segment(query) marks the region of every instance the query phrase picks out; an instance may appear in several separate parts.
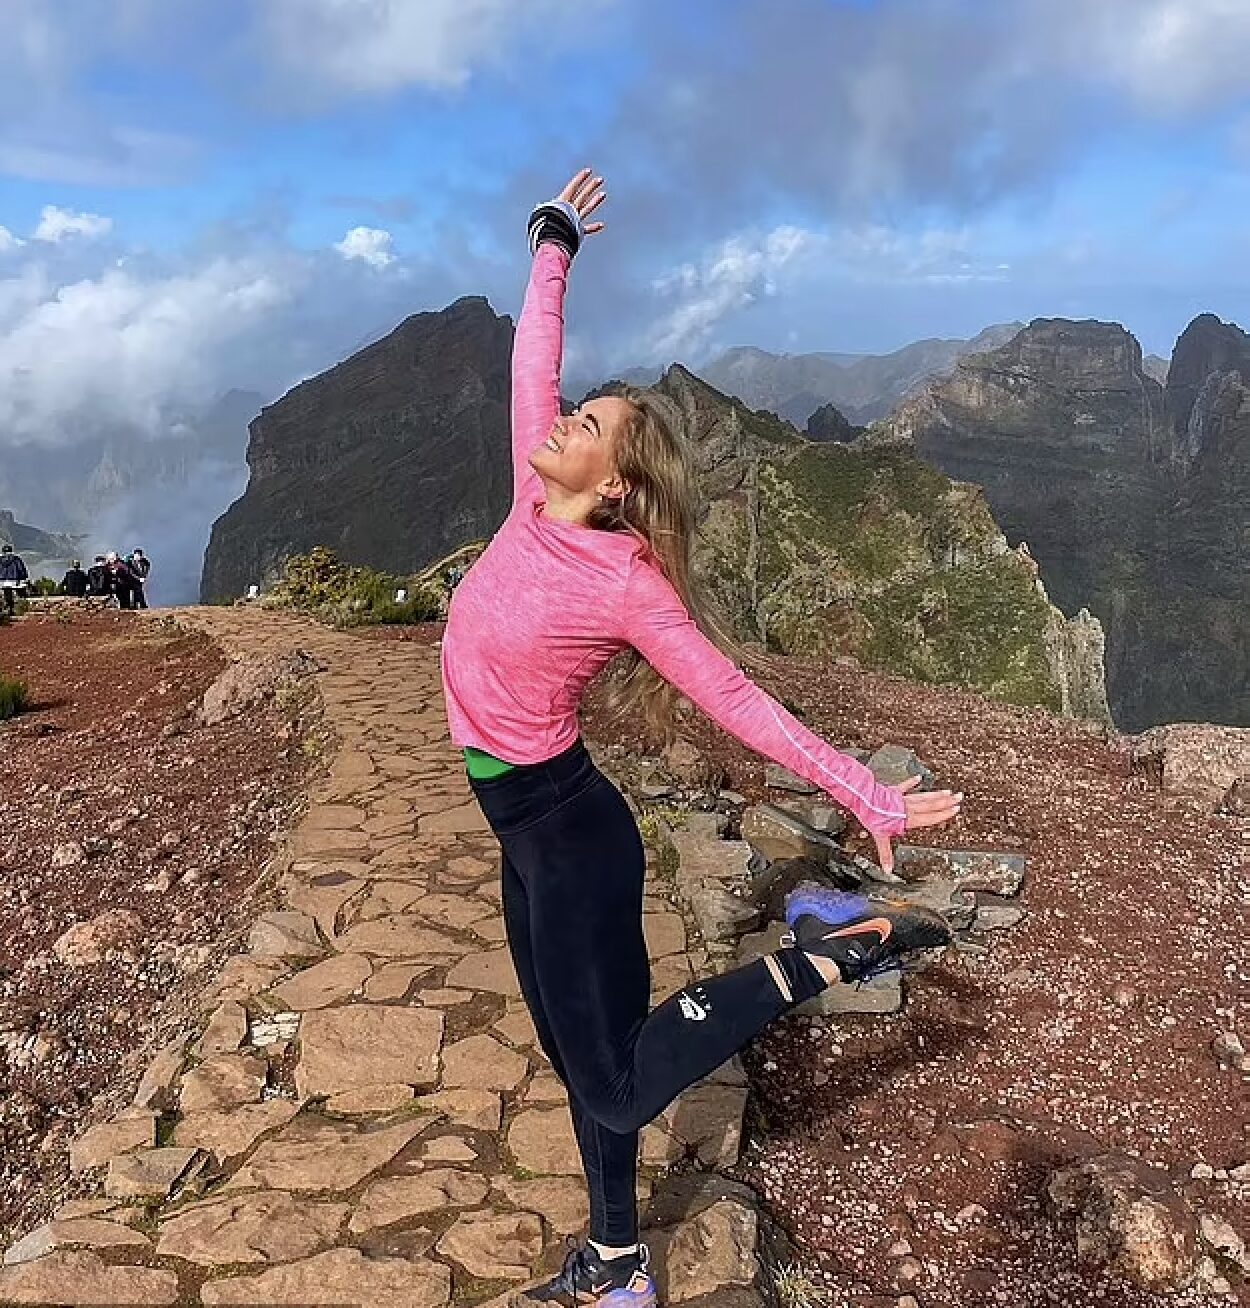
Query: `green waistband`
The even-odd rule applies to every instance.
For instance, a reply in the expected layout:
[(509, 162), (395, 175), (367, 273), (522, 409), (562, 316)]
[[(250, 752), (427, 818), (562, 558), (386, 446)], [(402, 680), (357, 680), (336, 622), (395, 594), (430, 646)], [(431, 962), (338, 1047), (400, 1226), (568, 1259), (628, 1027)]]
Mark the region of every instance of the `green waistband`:
[(472, 747), (464, 747), (464, 753), (466, 766), (469, 776), (478, 779), (489, 779), (513, 770), (513, 765), (490, 754)]

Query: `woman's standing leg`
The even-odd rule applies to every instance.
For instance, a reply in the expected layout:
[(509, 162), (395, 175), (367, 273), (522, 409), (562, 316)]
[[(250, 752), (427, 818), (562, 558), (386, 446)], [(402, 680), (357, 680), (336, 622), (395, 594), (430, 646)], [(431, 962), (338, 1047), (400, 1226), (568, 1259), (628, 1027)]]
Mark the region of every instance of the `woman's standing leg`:
[[(569, 1107), (586, 1178), (590, 1211), (590, 1239), (604, 1246), (623, 1247), (637, 1242), (636, 1200), (638, 1132), (619, 1135), (600, 1125), (569, 1091)], [(534, 970), (530, 929), (530, 902), (523, 879), (504, 849), (502, 857), (502, 901), (508, 945), (522, 991), (541, 1046), (561, 1082), (568, 1088), (568, 1079), (544, 1009)]]

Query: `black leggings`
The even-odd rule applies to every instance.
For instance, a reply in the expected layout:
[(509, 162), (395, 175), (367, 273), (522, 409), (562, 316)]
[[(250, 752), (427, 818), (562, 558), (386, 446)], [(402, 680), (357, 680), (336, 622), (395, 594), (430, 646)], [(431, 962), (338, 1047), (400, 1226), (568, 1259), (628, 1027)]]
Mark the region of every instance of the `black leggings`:
[(566, 1089), (590, 1195), (590, 1238), (609, 1246), (630, 1246), (637, 1241), (636, 1179), (639, 1131), (687, 1087), (714, 1070), (775, 1019), (825, 987), (818, 971), (795, 949), (775, 954), (796, 996), (786, 1001), (763, 959), (690, 986), (650, 1012), (650, 968), (641, 924), (645, 861), (640, 834), (622, 794), (596, 767), (580, 740), (555, 758), (470, 784), (502, 848), (503, 910), (512, 957), (541, 1045)]

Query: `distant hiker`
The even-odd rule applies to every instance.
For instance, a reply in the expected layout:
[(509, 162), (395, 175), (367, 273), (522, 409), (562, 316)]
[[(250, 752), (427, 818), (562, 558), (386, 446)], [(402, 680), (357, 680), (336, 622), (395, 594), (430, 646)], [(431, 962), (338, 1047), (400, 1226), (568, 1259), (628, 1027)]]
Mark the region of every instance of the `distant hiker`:
[(128, 557), (126, 561), (137, 579), (134, 589), (134, 607), (145, 610), (149, 607), (146, 599), (145, 588), (146, 581), (151, 569), (150, 559), (145, 555), (142, 549), (135, 548)]
[(133, 601), (135, 586), (139, 580), (125, 560), (115, 552), (111, 551), (106, 556), (106, 564), (110, 575), (112, 590), (121, 609), (128, 610), (134, 607)]
[(94, 557), (92, 566), (87, 570), (88, 586), (87, 594), (92, 597), (107, 599), (113, 594), (111, 573), (108, 568), (105, 555), (99, 554)]
[(752, 748), (827, 791), (873, 834), (882, 868), (894, 866), (893, 839), (908, 830), (945, 824), (959, 812), (962, 797), (949, 791), (914, 793), (918, 778), (887, 787), (861, 762), (831, 747), (752, 681), (700, 629), (701, 599), (690, 565), (698, 505), (685, 436), (661, 399), (632, 387), (588, 401), (569, 417), (560, 415), (565, 279), (582, 242), (604, 224), (584, 222), (603, 202), (602, 180), (585, 169), (530, 217), (531, 276), (512, 358), (513, 503), (509, 516), (453, 593), (440, 654), (451, 740), (464, 749), (469, 783), (501, 847), (503, 910), (511, 956), (543, 1050), (566, 1088), (589, 1193), (589, 1244), (572, 1250), (556, 1278), (515, 1298), (515, 1304), (652, 1308), (658, 1299), (638, 1230), (636, 1195), (639, 1132), (689, 1086), (716, 1069), (773, 1021), (837, 983), (859, 981), (898, 966), (904, 953), (946, 945), (951, 932), (942, 916), (902, 901), (876, 900), (806, 881), (786, 899), (789, 943), (755, 962), (694, 982), (649, 1012), (649, 962), (642, 926), (645, 850), (627, 800), (594, 763), (579, 734), (578, 707), (586, 686), (620, 653), (627, 657), (619, 698), (667, 725), (677, 691)]
[(11, 615), (15, 610), (18, 594), (24, 594), (29, 576), (24, 560), (14, 550), (12, 544), (6, 543), (0, 549), (0, 589), (3, 593), (5, 606)]
[(65, 574), (60, 585), (61, 594), (76, 598), (82, 598), (88, 593), (89, 583), (88, 573), (82, 570), (80, 560), (73, 560), (70, 567)]

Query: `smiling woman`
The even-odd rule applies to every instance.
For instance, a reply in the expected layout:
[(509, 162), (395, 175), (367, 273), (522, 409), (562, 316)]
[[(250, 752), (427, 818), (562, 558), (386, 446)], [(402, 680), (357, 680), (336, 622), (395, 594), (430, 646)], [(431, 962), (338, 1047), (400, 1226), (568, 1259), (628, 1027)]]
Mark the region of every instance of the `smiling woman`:
[[(657, 397), (631, 388), (588, 401), (569, 417), (559, 415), (564, 293), (569, 268), (585, 237), (603, 226), (584, 222), (604, 201), (600, 179), (585, 169), (531, 217), (532, 275), (512, 354), (514, 505), (508, 519), (454, 593), (440, 653), (451, 738), (465, 750), (470, 783), (501, 846), (503, 903), (509, 947), (542, 1047), (566, 1087), (590, 1196), (590, 1242), (571, 1253), (559, 1275), (514, 1303), (652, 1308), (657, 1294), (639, 1238), (635, 1195), (639, 1131), (687, 1087), (713, 1070), (773, 1020), (839, 981), (861, 980), (898, 964), (905, 952), (946, 944), (950, 930), (936, 913), (806, 886), (788, 904), (794, 942), (758, 961), (686, 988), (649, 1013), (649, 968), (641, 921), (645, 858), (637, 825), (623, 796), (595, 766), (579, 735), (578, 708), (588, 683), (620, 653), (632, 660), (626, 682), (644, 695), (652, 686), (683, 693), (742, 741), (832, 793), (874, 833), (883, 864), (892, 865), (892, 838), (905, 829), (942, 824), (958, 813), (961, 796), (880, 785), (869, 770), (813, 734), (748, 678), (702, 631), (687, 601), (693, 594), (690, 564), (698, 502), (680, 427)], [(652, 709), (672, 700), (651, 694)]]

